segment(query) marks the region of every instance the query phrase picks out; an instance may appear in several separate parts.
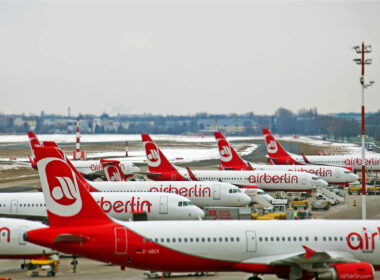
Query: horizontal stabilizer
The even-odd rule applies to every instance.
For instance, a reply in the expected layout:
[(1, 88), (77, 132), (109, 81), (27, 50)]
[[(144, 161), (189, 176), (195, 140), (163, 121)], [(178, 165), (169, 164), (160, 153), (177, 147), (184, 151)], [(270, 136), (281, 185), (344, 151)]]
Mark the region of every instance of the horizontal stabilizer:
[(90, 238), (78, 235), (68, 234), (60, 234), (55, 238), (54, 243), (65, 242), (80, 242), (89, 240)]

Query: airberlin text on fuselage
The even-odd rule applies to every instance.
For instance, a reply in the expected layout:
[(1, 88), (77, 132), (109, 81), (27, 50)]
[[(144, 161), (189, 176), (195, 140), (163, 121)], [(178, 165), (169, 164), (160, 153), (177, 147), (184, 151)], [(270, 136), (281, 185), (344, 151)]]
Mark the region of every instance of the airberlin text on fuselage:
[(109, 213), (112, 210), (117, 213), (126, 213), (141, 212), (146, 211), (144, 212), (150, 213), (151, 211), (151, 203), (146, 200), (142, 201), (141, 202), (139, 197), (135, 198), (133, 195), (132, 199), (125, 202), (119, 200), (112, 203), (109, 201), (104, 199), (104, 197), (101, 197), (101, 199), (96, 201), (105, 213)]
[[(103, 167), (101, 163), (94, 163), (90, 164), (90, 170), (93, 171), (99, 171), (103, 170)], [(124, 164), (122, 163), (119, 164), (119, 165), (122, 170), (124, 168)]]
[(267, 175), (267, 173), (262, 174), (264, 175), (251, 175), (248, 177), (248, 181), (251, 183), (276, 183), (274, 184), (281, 183), (298, 183), (298, 176), (294, 175), (292, 175), (292, 176), (286, 173), (284, 175), (278, 176), (280, 175), (276, 175), (270, 176), (272, 175)]
[(329, 177), (327, 176), (331, 177), (332, 175), (332, 171), (331, 169), (327, 169), (320, 167), (322, 168), (312, 169), (305, 169), (302, 167), (291, 167), (293, 168), (289, 168), (288, 171), (305, 172), (312, 174), (314, 174), (318, 176)]
[(163, 188), (161, 185), (158, 189), (158, 187), (153, 187), (149, 189), (149, 192), (162, 192), (173, 193), (186, 197), (191, 197), (193, 194), (193, 197), (207, 197), (205, 196), (211, 197), (211, 190), (208, 186), (203, 188), (200, 186), (195, 185), (195, 186), (188, 189), (183, 187), (181, 188), (172, 187), (172, 185), (171, 185), (168, 187)]
[[(349, 159), (345, 159), (344, 162), (345, 165), (361, 165), (362, 163), (362, 159), (358, 158), (347, 158)], [(372, 158), (370, 159), (365, 159), (365, 165), (380, 165), (380, 159)]]
[(362, 253), (373, 253), (375, 249), (375, 237), (378, 236), (377, 240), (380, 236), (380, 227), (377, 228), (377, 232), (372, 232), (368, 231), (364, 226), (361, 234), (354, 232), (349, 233), (347, 237), (347, 243), (348, 247), (352, 250), (360, 250), (364, 252)]

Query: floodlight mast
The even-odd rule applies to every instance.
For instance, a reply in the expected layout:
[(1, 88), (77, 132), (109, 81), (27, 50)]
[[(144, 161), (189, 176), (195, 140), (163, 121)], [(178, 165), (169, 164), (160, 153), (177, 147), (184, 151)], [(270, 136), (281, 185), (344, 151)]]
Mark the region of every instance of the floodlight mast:
[(361, 65), (361, 73), (360, 82), (362, 86), (361, 93), (361, 99), (362, 103), (361, 112), (362, 119), (361, 126), (361, 133), (362, 155), (361, 165), (362, 173), (362, 219), (365, 220), (366, 218), (366, 177), (365, 168), (366, 164), (365, 157), (365, 117), (364, 94), (364, 90), (375, 82), (371, 80), (369, 84), (365, 84), (364, 76), (365, 74), (365, 64), (369, 65), (372, 63), (372, 59), (365, 59), (365, 53), (369, 53), (373, 50), (371, 45), (365, 45), (363, 41), (361, 46), (356, 46), (352, 48), (357, 52), (355, 53), (361, 54), (361, 58), (356, 58), (353, 60), (356, 64)]

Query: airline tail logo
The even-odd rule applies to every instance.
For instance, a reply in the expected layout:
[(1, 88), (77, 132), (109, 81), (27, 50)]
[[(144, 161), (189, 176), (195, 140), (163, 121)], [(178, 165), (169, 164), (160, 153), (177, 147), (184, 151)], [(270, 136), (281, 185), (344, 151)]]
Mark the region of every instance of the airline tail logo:
[(67, 163), (63, 160), (55, 158), (46, 158), (38, 161), (38, 169), (41, 170), (41, 183), (48, 186), (48, 188), (43, 188), (43, 192), (48, 192), (45, 196), (47, 208), (49, 211), (59, 216), (67, 217), (76, 215), (82, 209), (82, 202), (77, 181), (76, 176)]
[(270, 153), (274, 154), (278, 151), (278, 147), (276, 141), (272, 138), (274, 137), (269, 137), (272, 135), (267, 135), (266, 138), (268, 153)]
[(219, 152), (221, 157), (221, 160), (225, 162), (228, 162), (232, 160), (232, 154), (230, 145), (223, 139), (218, 141)]
[(118, 169), (114, 166), (105, 166), (104, 168), (104, 172), (106, 177), (108, 181), (122, 181), (122, 178), (120, 174)]
[(160, 153), (159, 155), (159, 150), (155, 143), (149, 142), (148, 141), (145, 145), (146, 155), (147, 155), (148, 165), (152, 167), (156, 167), (160, 166), (161, 162)]

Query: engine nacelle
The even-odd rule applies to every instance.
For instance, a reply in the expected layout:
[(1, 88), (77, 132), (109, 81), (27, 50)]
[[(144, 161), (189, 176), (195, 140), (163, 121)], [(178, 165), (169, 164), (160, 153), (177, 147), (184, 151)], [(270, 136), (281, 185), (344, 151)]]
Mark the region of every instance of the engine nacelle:
[(332, 265), (330, 269), (324, 273), (318, 274), (317, 279), (320, 280), (373, 280), (375, 273), (373, 268), (371, 264), (363, 262), (359, 262), (357, 263), (345, 263)]

